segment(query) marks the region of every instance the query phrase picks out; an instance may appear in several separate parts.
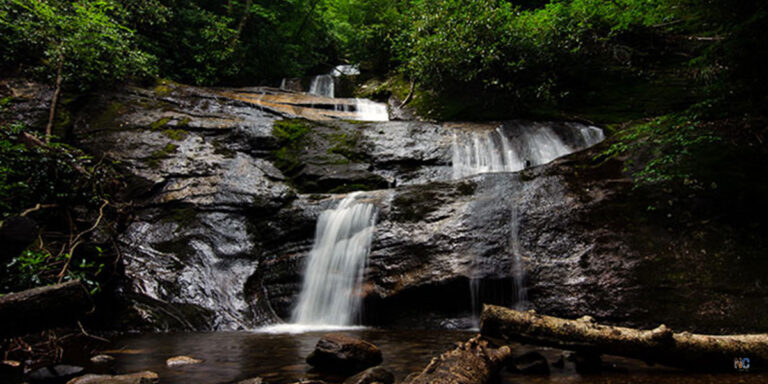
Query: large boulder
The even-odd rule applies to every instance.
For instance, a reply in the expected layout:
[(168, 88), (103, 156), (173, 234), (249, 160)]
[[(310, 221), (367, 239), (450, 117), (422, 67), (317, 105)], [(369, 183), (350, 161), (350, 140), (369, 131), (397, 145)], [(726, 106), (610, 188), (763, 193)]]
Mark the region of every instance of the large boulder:
[(353, 374), (361, 371), (367, 368), (375, 366), (382, 362), (382, 356), (381, 352), (375, 345), (360, 339), (341, 334), (325, 334), (318, 342), (314, 350), (306, 359), (307, 363), (311, 365), (320, 371), (332, 373), (349, 374)]

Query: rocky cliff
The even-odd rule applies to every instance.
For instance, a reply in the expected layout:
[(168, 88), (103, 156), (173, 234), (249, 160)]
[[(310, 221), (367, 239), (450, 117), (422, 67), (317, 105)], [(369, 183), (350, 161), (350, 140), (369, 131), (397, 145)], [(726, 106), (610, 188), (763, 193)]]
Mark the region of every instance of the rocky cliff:
[[(366, 276), (365, 321), (396, 326), (461, 326), (454, 319), (471, 315), (470, 280), (479, 281), (480, 301), (511, 305), (517, 300), (513, 269), (518, 261), (523, 266), (529, 307), (543, 313), (571, 317), (589, 314), (604, 321), (643, 326), (664, 322), (678, 329), (722, 331), (764, 329), (768, 311), (768, 281), (745, 264), (728, 262), (738, 256), (761, 263), (758, 244), (744, 245), (738, 228), (716, 224), (689, 226), (659, 211), (648, 211), (653, 193), (634, 188), (620, 159), (599, 157), (606, 144), (522, 172), (486, 174), (451, 180), (451, 143), (453, 130), (481, 129), (474, 125), (399, 121), (378, 123), (340, 122), (310, 122), (223, 96), (221, 90), (200, 89), (165, 83), (153, 89), (132, 88), (98, 98), (78, 114), (73, 134), (79, 145), (119, 161), (131, 181), (132, 210), (119, 241), (126, 275), (119, 295), (127, 300), (126, 317), (155, 328), (236, 329), (277, 322), (287, 317), (300, 288), (302, 268), (313, 239), (316, 218), (322, 210), (333, 207), (345, 191), (367, 190), (365, 197), (377, 205), (379, 214)], [(565, 124), (552, 122), (553, 129), (568, 137)]]

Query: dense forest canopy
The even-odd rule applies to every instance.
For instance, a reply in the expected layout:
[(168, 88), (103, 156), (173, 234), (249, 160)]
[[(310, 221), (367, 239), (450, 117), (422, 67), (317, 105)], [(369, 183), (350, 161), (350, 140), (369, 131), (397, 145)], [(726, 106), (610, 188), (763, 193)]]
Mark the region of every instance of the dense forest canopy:
[(64, 61), (65, 70), (80, 87), (98, 81), (158, 76), (201, 85), (236, 84), (258, 84), (286, 77), (320, 73), (330, 66), (344, 62), (362, 63), (382, 74), (391, 71), (402, 73), (428, 88), (442, 91), (470, 83), (482, 89), (511, 93), (522, 99), (553, 100), (567, 95), (584, 72), (618, 66), (639, 67), (646, 52), (639, 49), (657, 36), (682, 36), (716, 42), (690, 56), (689, 63), (704, 78), (756, 75), (764, 38), (758, 32), (765, 22), (766, 5), (758, 1), (670, 0), (553, 0), (549, 1), (455, 0), (312, 0), (258, 1), (92, 0), (72, 1), (3, 0), (0, 6), (0, 36), (4, 49), (1, 57), (3, 68), (32, 72), (55, 68), (59, 61)]

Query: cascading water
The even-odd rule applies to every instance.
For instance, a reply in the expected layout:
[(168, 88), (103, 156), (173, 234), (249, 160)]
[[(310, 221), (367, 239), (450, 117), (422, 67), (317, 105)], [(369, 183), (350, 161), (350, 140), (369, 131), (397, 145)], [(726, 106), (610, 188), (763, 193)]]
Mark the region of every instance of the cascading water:
[(322, 326), (345, 326), (354, 324), (360, 312), (361, 296), (359, 292), (371, 244), (376, 217), (376, 210), (373, 204), (361, 201), (359, 192), (348, 195), (340, 202), (337, 208), (324, 211), (320, 216), (317, 223), (315, 239), (304, 274), (304, 280), (298, 303), (292, 314), (292, 321), (296, 324)]
[[(557, 158), (598, 143), (604, 139), (603, 132), (599, 128), (572, 123), (561, 124), (557, 132), (551, 126), (540, 123), (510, 123), (491, 130), (456, 130), (453, 135), (452, 154), (452, 164), (453, 178), (457, 179), (481, 173), (498, 172), (516, 172), (528, 167), (547, 163)], [(516, 201), (509, 200), (509, 240), (507, 251), (511, 257), (511, 263), (513, 283), (514, 306), (518, 309), (525, 309), (528, 305), (527, 292), (525, 286), (525, 268), (522, 257), (523, 253), (519, 238), (520, 218)], [(473, 317), (477, 325), (480, 304), (482, 260), (475, 256), (470, 277), (470, 292)]]
[(335, 92), (335, 87), (334, 80), (333, 76), (328, 74), (324, 75), (319, 75), (314, 77), (310, 85), (309, 93), (314, 95), (332, 98), (334, 98)]
[(359, 65), (355, 64), (350, 65), (347, 64), (343, 65), (338, 65), (332, 70), (330, 74), (335, 77), (344, 76), (352, 76), (360, 74)]
[(532, 123), (526, 125), (500, 126), (493, 130), (454, 132), (452, 150), (452, 166), (454, 179), (460, 178), (480, 173), (495, 172), (513, 172), (522, 170), (528, 167), (547, 163), (557, 158), (595, 144), (603, 139), (603, 134), (599, 128), (581, 125), (576, 128), (570, 125), (565, 125), (569, 130), (569, 134), (576, 136), (569, 145), (549, 126), (537, 123)]
[(367, 99), (355, 98), (355, 107), (358, 120), (365, 121), (388, 121), (389, 118), (386, 104), (377, 103)]
[(525, 268), (523, 264), (521, 247), (519, 237), (519, 214), (517, 206), (514, 201), (510, 204), (511, 213), (510, 222), (509, 251), (512, 257), (512, 275), (513, 279), (515, 300), (514, 305), (516, 309), (521, 310), (525, 309), (528, 304), (527, 295), (527, 291), (525, 285)]

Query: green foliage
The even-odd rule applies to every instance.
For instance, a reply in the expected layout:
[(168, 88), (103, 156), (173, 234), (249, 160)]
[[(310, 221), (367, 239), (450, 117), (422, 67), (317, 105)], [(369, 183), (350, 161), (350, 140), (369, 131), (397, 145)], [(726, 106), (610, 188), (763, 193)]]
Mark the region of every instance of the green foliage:
[(401, 12), (408, 6), (408, 1), (395, 0), (325, 0), (323, 10), (323, 19), (329, 31), (330, 36), (338, 47), (341, 56), (355, 63), (365, 63), (364, 67), (383, 73), (390, 69), (394, 55), (392, 44), (394, 37), (398, 35), (404, 26), (404, 19)]
[(101, 285), (98, 280), (105, 267), (103, 251), (98, 247), (94, 247), (98, 254), (93, 258), (76, 255), (74, 260), (69, 260), (73, 257), (65, 252), (58, 255), (53, 255), (42, 249), (29, 249), (24, 251), (7, 266), (14, 272), (15, 281), (11, 284), (17, 289), (25, 289), (45, 285), (53, 284), (59, 281), (59, 275), (66, 264), (67, 268), (61, 280), (66, 281), (78, 279), (85, 284), (91, 294), (101, 292)]
[(112, 199), (112, 192), (118, 188), (120, 181), (108, 162), (101, 161), (97, 162), (77, 149), (62, 143), (53, 142), (46, 146), (29, 144), (28, 128), (19, 123), (0, 125), (0, 220), (16, 215), (39, 205), (46, 208), (29, 213), (41, 226), (40, 241), (11, 261), (6, 274), (0, 284), (1, 290), (19, 290), (57, 282), (60, 278), (64, 280), (81, 279), (93, 293), (99, 292), (104, 266), (108, 259), (100, 248), (81, 239), (73, 240), (73, 236), (62, 236), (62, 233), (83, 231), (77, 228), (78, 217), (73, 217), (72, 212), (92, 211), (96, 212), (106, 199)]
[(61, 67), (62, 82), (68, 86), (86, 90), (98, 84), (113, 83), (132, 78), (143, 78), (154, 74), (154, 66), (152, 57), (137, 49), (134, 44), (132, 31), (117, 21), (124, 11), (118, 2), (111, 0), (92, 0), (75, 2), (54, 0), (7, 0), (0, 3), (0, 43), (4, 48), (0, 56), (0, 66), (23, 66), (32, 73), (52, 81)]
[(723, 140), (720, 136), (700, 120), (700, 116), (695, 107), (685, 112), (667, 115), (633, 125), (619, 133), (615, 142), (599, 156), (609, 156), (625, 154), (634, 155), (626, 162), (627, 170), (634, 169), (633, 175), (638, 186), (668, 183), (681, 183), (693, 188), (705, 188), (710, 181), (702, 172), (700, 160), (709, 156), (713, 146)]
[(415, 1), (414, 10), (408, 15), (407, 30), (398, 38), (397, 47), (405, 71), (425, 88), (441, 94), (463, 94), (469, 89), (503, 100), (502, 104), (530, 105), (542, 102), (553, 103), (565, 97), (571, 90), (566, 86), (574, 75), (574, 69), (592, 68), (596, 71), (602, 70), (597, 61), (613, 60), (622, 65), (622, 57), (613, 57), (617, 43), (614, 38), (620, 34), (647, 27), (664, 20), (666, 5), (662, 0), (626, 0), (609, 2), (594, 0), (551, 1), (542, 8), (528, 9), (513, 6), (510, 2), (495, 0), (465, 1), (458, 0), (440, 0), (436, 1)]
[(100, 163), (94, 164), (89, 156), (76, 149), (61, 143), (52, 143), (49, 148), (25, 145), (19, 140), (27, 129), (23, 124), (17, 123), (0, 127), (0, 219), (19, 213), (38, 204), (56, 204), (62, 206), (70, 206), (80, 204), (97, 204), (101, 199), (109, 196), (106, 180), (110, 180), (112, 171), (106, 164)]

